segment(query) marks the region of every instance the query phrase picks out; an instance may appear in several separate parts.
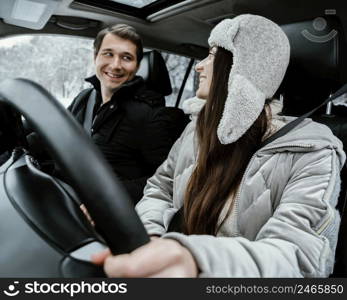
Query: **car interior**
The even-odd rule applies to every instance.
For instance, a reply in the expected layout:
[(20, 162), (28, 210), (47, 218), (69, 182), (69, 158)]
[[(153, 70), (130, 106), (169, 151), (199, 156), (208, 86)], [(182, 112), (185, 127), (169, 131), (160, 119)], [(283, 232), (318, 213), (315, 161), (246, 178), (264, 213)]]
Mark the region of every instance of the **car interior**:
[[(91, 277), (104, 276), (102, 269), (89, 263), (90, 254), (108, 245), (114, 253), (126, 253), (147, 242), (148, 237), (123, 188), (85, 132), (57, 101), (42, 87), (28, 79), (6, 79), (0, 83), (0, 223), (0, 239), (4, 242), (0, 254), (0, 277)], [(22, 34), (59, 34), (93, 38), (99, 30), (111, 24), (124, 23), (134, 26), (140, 34), (147, 50), (138, 72), (149, 85), (164, 95), (172, 94), (169, 72), (160, 51), (182, 55), (190, 58), (175, 106), (166, 108), (167, 114), (177, 125), (172, 130), (172, 140), (177, 139), (190, 119), (179, 107), (186, 81), (194, 63), (205, 57), (208, 52), (207, 40), (211, 30), (219, 21), (245, 13), (259, 14), (279, 23), (289, 38), (291, 49), (290, 65), (276, 97), (283, 100), (283, 115), (300, 116), (316, 107), (327, 99), (347, 82), (346, 48), (347, 4), (341, 1), (333, 0), (328, 2), (321, 0), (298, 1), (254, 0), (149, 0), (145, 1), (89, 0), (5, 0), (0, 2), (0, 39)], [(347, 277), (347, 224), (346, 199), (347, 172), (345, 166), (341, 173), (341, 190), (337, 206), (341, 216), (341, 222), (333, 277)], [(342, 142), (347, 151), (346, 105), (329, 102), (310, 117), (316, 121), (327, 125)], [(46, 169), (44, 163), (37, 158), (27, 139), (28, 127), (34, 130), (41, 136), (43, 145), (66, 176), (68, 185)], [(83, 202), (97, 224), (94, 228), (85, 218), (78, 206)], [(86, 164), (99, 167), (87, 169)], [(94, 198), (101, 199), (97, 204)]]
[[(344, 79), (345, 68), (343, 62), (346, 45), (341, 24), (334, 18), (326, 18), (327, 25), (324, 30), (323, 35), (329, 34), (332, 30), (336, 30), (339, 34), (329, 41), (322, 43), (313, 43), (304, 37), (301, 33), (311, 21), (298, 22), (291, 24), (287, 24), (282, 27), (289, 38), (291, 46), (291, 58), (290, 65), (278, 93), (282, 94), (284, 104), (283, 113), (285, 115), (300, 116), (316, 107), (347, 82)], [(346, 117), (346, 111), (343, 107), (337, 106), (332, 106), (330, 101), (327, 106), (317, 111), (312, 117), (316, 121), (327, 125), (339, 139), (343, 142), (345, 152), (347, 148), (347, 128), (344, 121)], [(342, 182), (341, 192), (337, 207), (342, 216), (342, 222), (335, 266), (334, 276), (346, 276), (346, 258), (345, 256), (346, 242), (344, 238), (346, 234), (345, 197), (346, 199), (346, 170), (345, 166), (341, 172)]]

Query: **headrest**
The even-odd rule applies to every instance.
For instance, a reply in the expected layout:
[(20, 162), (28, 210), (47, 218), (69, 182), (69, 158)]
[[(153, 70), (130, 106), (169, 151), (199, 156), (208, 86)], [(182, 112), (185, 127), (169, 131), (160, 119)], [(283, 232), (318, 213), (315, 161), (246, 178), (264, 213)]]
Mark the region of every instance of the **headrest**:
[(155, 50), (151, 51), (145, 52), (139, 68), (137, 75), (142, 77), (145, 81), (148, 87), (153, 90), (165, 96), (172, 94), (172, 89), (169, 74), (164, 60), (159, 52)]
[(325, 16), (310, 20), (291, 24), (283, 25), (282, 28), (288, 36), (291, 47), (291, 57), (289, 66), (285, 77), (278, 92), (284, 94), (284, 113), (290, 115), (299, 115), (304, 113), (317, 106), (333, 92), (337, 90), (345, 81), (346, 75), (342, 54), (345, 48), (345, 44), (342, 27), (338, 19), (333, 16)]

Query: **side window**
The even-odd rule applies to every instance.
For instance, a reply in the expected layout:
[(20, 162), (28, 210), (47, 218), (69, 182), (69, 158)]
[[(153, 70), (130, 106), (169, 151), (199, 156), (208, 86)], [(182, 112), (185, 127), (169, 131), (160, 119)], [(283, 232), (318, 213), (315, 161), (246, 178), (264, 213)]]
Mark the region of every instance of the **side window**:
[(44, 87), (58, 99), (65, 107), (69, 105), (76, 95), (83, 89), (89, 86), (83, 79), (93, 74), (93, 51), (92, 40), (80, 38), (57, 35), (22, 35), (3, 39), (0, 39), (0, 81), (9, 78), (15, 78), (19, 77), (31, 79)]
[[(191, 59), (186, 57), (163, 52), (161, 53), (166, 63), (169, 73), (173, 90), (172, 94), (166, 97), (166, 106), (175, 106), (178, 95), (188, 66)], [(195, 92), (197, 88), (198, 80), (198, 76), (194, 69), (197, 62), (195, 62), (191, 70), (188, 78), (184, 88), (182, 96), (180, 100), (179, 107), (182, 107), (182, 103), (187, 99), (195, 96)]]
[[(51, 93), (66, 107), (67, 107), (78, 93), (83, 89), (90, 86), (83, 80), (94, 73), (93, 56), (93, 43), (92, 39), (81, 38), (59, 35), (21, 35), (0, 39), (0, 81), (9, 78), (16, 78), (20, 77), (30, 79), (42, 85)], [(190, 59), (186, 57), (162, 52), (162, 55), (166, 63), (170, 76), (173, 91), (172, 94), (166, 97), (166, 106), (175, 106), (179, 91), (185, 75)], [(198, 79), (197, 73), (194, 70), (194, 64), (184, 88), (182, 96), (178, 107), (182, 107), (182, 103), (187, 99), (194, 96), (197, 87)]]

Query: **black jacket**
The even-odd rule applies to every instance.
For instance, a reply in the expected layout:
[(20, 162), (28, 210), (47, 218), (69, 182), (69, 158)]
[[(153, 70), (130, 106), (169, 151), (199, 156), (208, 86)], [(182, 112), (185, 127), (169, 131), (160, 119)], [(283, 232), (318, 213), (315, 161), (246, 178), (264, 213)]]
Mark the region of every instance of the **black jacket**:
[[(170, 149), (174, 141), (170, 134), (170, 129), (172, 125), (169, 118), (165, 115), (165, 102), (164, 97), (157, 93), (147, 89), (143, 80), (141, 77), (136, 77), (132, 80), (122, 85), (118, 91), (114, 94), (110, 101), (101, 106), (102, 101), (101, 96), (99, 80), (94, 76), (86, 80), (92, 83), (96, 91), (95, 96), (95, 104), (93, 114), (93, 122), (91, 130), (91, 137), (95, 143), (100, 149), (118, 177), (122, 180), (131, 197), (135, 203), (139, 201), (143, 194), (143, 189), (148, 178), (153, 175), (158, 166), (165, 160)], [(80, 123), (83, 124), (88, 100), (92, 89), (81, 91), (68, 108)]]

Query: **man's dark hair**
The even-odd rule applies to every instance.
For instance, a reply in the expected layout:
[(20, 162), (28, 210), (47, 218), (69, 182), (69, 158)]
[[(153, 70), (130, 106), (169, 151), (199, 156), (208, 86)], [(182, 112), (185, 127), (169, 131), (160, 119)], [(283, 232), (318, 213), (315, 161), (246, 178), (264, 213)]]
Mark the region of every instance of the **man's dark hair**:
[(98, 33), (94, 41), (94, 56), (96, 57), (100, 49), (103, 40), (106, 34), (110, 33), (123, 39), (128, 40), (135, 44), (136, 47), (137, 63), (139, 65), (142, 59), (143, 55), (143, 47), (141, 38), (134, 28), (128, 25), (124, 24), (118, 24), (116, 25), (110, 26), (106, 28), (105, 28)]

